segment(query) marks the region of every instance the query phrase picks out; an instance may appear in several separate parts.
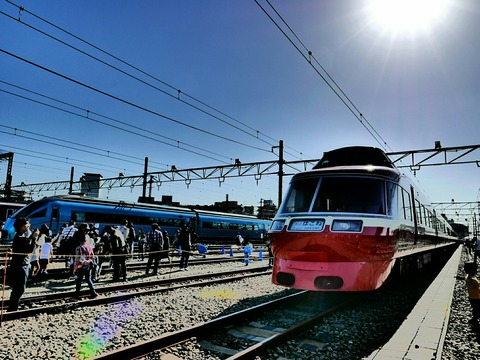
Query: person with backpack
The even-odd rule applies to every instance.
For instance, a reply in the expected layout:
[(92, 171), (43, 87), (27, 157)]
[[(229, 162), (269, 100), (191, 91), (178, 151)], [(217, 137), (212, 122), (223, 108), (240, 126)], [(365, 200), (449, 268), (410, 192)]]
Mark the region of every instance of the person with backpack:
[(89, 244), (89, 239), (86, 233), (83, 228), (76, 232), (76, 238), (80, 238), (84, 241), (76, 247), (75, 251), (74, 272), (77, 277), (76, 282), (76, 287), (75, 298), (78, 299), (80, 298), (80, 292), (82, 280), (85, 279), (90, 290), (90, 298), (95, 299), (98, 295), (95, 290), (93, 282), (91, 276), (93, 268), (93, 262), (94, 254), (93, 250)]
[(126, 259), (128, 252), (128, 247), (125, 238), (120, 230), (112, 226), (106, 226), (103, 232), (107, 234), (108, 240), (106, 244), (108, 251), (111, 255), (113, 268), (113, 276), (112, 281), (116, 282), (120, 280), (120, 277), (122, 277), (123, 281), (127, 281), (126, 264)]
[(65, 255), (65, 267), (70, 269), (69, 270), (70, 279), (76, 279), (73, 269), (73, 255), (76, 248), (79, 244), (75, 244), (73, 237), (77, 229), (75, 225), (75, 221), (70, 219), (69, 225), (64, 228), (58, 240), (59, 248), (59, 254)]
[(152, 275), (157, 275), (159, 263), (161, 256), (162, 251), (163, 253), (163, 246), (164, 242), (163, 235), (160, 229), (160, 226), (156, 223), (152, 223), (151, 227), (151, 231), (147, 235), (147, 242), (149, 249), (148, 259), (146, 271), (146, 275), (149, 275), (150, 268), (153, 262), (153, 271)]

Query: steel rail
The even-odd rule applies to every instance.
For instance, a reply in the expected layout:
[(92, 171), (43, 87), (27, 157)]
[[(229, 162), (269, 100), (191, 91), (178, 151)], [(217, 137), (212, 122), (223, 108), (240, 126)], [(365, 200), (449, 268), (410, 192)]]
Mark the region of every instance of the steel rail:
[[(60, 304), (47, 305), (9, 312), (4, 313), (1, 321), (8, 321), (33, 316), (42, 313), (56, 313), (63, 312), (67, 309), (115, 303), (124, 301), (141, 296), (146, 296), (182, 288), (200, 286), (212, 285), (240, 280), (250, 277), (265, 275), (271, 273), (270, 269), (266, 267), (259, 267), (212, 274), (195, 275), (191, 276), (157, 280), (145, 282), (134, 282), (96, 288), (96, 292), (101, 295), (114, 292), (143, 288), (150, 288), (158, 286), (166, 286), (163, 288), (158, 288), (128, 293), (105, 296), (100, 296), (94, 299), (74, 300), (75, 291), (47, 294), (22, 298), (22, 304), (28, 304), (38, 302), (51, 302), (63, 300), (70, 300), (69, 302)], [(83, 290), (80, 294), (81, 297), (87, 297), (89, 291)], [(5, 300), (5, 306), (8, 306), (9, 301)], [(207, 281), (202, 281), (202, 279), (211, 279)], [(243, 275), (233, 276), (237, 274)], [(226, 277), (218, 279), (223, 276)]]
[(208, 321), (204, 323), (200, 323), (184, 329), (170, 333), (148, 340), (100, 355), (93, 358), (96, 360), (104, 360), (124, 358), (133, 359), (139, 358), (155, 351), (187, 340), (194, 337), (201, 337), (207, 334), (229, 325), (243, 321), (247, 316), (251, 316), (261, 312), (267, 311), (278, 307), (286, 302), (292, 301), (308, 293), (307, 291), (302, 291), (283, 298), (274, 300), (246, 309)]

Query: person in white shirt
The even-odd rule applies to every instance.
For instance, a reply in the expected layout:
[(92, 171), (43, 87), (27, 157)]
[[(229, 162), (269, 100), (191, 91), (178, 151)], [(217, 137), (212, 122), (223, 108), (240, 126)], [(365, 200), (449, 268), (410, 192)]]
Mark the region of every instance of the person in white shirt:
[(50, 263), (53, 257), (53, 250), (52, 239), (49, 237), (45, 237), (45, 241), (41, 247), (40, 254), (40, 271), (39, 276), (42, 276), (43, 274), (47, 274), (47, 270)]

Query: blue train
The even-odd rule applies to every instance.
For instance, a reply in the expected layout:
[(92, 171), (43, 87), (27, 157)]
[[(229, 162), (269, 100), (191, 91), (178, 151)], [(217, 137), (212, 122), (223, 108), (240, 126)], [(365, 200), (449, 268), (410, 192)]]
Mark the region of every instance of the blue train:
[(182, 223), (187, 223), (199, 237), (197, 241), (204, 244), (225, 243), (231, 243), (235, 241), (236, 236), (239, 232), (244, 238), (248, 235), (253, 242), (263, 241), (269, 229), (271, 221), (259, 219), (253, 216), (215, 212), (178, 207), (174, 207), (151, 204), (121, 202), (71, 195), (62, 195), (43, 198), (27, 205), (12, 215), (6, 222), (2, 232), (2, 240), (4, 244), (10, 244), (14, 235), (13, 224), (16, 218), (21, 217), (29, 218), (31, 225), (31, 229), (40, 228), (42, 224), (47, 224), (54, 235), (58, 233), (64, 224), (73, 219), (78, 223), (98, 224), (100, 229), (105, 225), (119, 225), (124, 218), (131, 221), (137, 231), (141, 227), (148, 232), (153, 222), (159, 223), (163, 231), (167, 231), (169, 236), (173, 236)]
[(26, 205), (25, 203), (15, 203), (3, 201), (1, 201), (0, 204), (0, 221), (5, 222), (13, 213), (17, 211)]

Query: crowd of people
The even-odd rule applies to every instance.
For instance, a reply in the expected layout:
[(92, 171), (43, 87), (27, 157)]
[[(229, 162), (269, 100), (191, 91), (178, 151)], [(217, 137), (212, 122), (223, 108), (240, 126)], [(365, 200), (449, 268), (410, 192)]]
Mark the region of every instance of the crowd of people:
[[(167, 231), (163, 231), (158, 223), (152, 223), (150, 229), (138, 228), (138, 234), (132, 223), (126, 219), (116, 226), (108, 225), (99, 230), (99, 225), (82, 223), (78, 224), (73, 220), (63, 226), (61, 230), (54, 236), (46, 224), (42, 225), (39, 229), (30, 229), (29, 220), (21, 217), (15, 220), (14, 227), (16, 233), (12, 243), (11, 254), (11, 259), (5, 273), (12, 290), (9, 305), (9, 312), (18, 310), (19, 301), (26, 289), (28, 278), (33, 282), (43, 281), (54, 258), (62, 256), (65, 260), (65, 266), (68, 271), (69, 280), (75, 281), (75, 297), (80, 298), (82, 282), (86, 283), (89, 289), (91, 298), (97, 298), (97, 294), (94, 283), (99, 280), (104, 263), (108, 262), (113, 271), (112, 281), (127, 281), (127, 272), (126, 261), (128, 257), (143, 260), (148, 256), (145, 276), (157, 275), (159, 266), (163, 258), (171, 265), (173, 249), (177, 250), (180, 257), (179, 266), (179, 271), (187, 271), (192, 248), (192, 242), (199, 239), (189, 224), (183, 222), (175, 232), (172, 243)], [(243, 248), (245, 266), (251, 263), (252, 245), (248, 236), (244, 239), (239, 233), (237, 240)], [(269, 255), (269, 266), (273, 266), (273, 255), (267, 240)]]
[[(69, 224), (65, 224), (59, 233), (53, 237), (47, 225), (42, 225), (40, 229), (31, 230), (29, 220), (24, 218), (17, 218), (14, 223), (15, 235), (12, 243), (11, 256), (5, 275), (11, 288), (11, 293), (8, 311), (16, 311), (21, 297), (26, 289), (27, 281), (30, 277), (34, 281), (42, 281), (48, 273), (48, 269), (55, 256), (65, 257), (65, 265), (69, 272), (69, 279), (76, 281), (76, 290), (75, 297), (79, 299), (82, 282), (86, 282), (90, 291), (90, 298), (97, 298), (94, 282), (99, 279), (102, 268), (102, 262), (109, 261), (113, 271), (112, 281), (127, 281), (126, 259), (135, 255), (141, 260), (148, 256), (146, 275), (157, 275), (159, 265), (162, 259), (166, 259), (171, 265), (170, 249), (171, 245), (169, 235), (156, 223), (152, 223), (150, 229), (146, 231), (142, 228), (138, 228), (138, 235), (131, 221), (123, 220), (119, 226), (108, 225), (99, 231), (97, 226), (93, 224), (78, 224), (72, 219)], [(183, 223), (175, 233), (174, 240), (172, 245), (181, 251), (180, 266), (179, 270), (188, 270), (188, 263), (192, 247), (192, 240), (196, 236), (188, 224)]]

